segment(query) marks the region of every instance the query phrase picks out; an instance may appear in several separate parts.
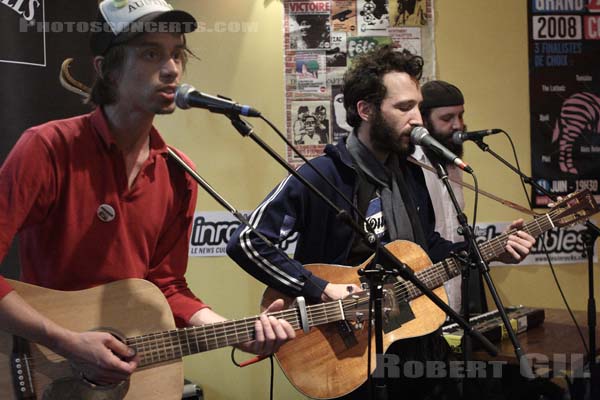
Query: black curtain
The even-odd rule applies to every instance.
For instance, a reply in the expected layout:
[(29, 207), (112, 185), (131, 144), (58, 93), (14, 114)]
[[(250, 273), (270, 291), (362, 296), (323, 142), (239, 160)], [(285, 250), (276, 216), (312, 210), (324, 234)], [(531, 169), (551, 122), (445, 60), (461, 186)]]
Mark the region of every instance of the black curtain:
[[(74, 58), (71, 71), (75, 78), (89, 85), (93, 77), (92, 56), (88, 46), (90, 22), (94, 20), (97, 13), (97, 0), (9, 0), (0, 2), (0, 85), (0, 91), (2, 98), (0, 105), (0, 163), (4, 161), (9, 152), (25, 129), (51, 120), (65, 118), (87, 112), (91, 109), (83, 104), (80, 97), (64, 89), (59, 82), (59, 73), (62, 62), (67, 58)], [(0, 266), (0, 271), (5, 277), (18, 278), (18, 260), (15, 239), (12, 249)]]

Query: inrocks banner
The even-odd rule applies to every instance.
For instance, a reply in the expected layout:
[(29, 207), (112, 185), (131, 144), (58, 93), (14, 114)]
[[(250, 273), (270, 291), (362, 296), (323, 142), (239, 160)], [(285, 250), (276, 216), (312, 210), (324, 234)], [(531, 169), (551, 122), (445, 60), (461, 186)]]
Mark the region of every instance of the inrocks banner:
[[(217, 211), (213, 212), (207, 211), (196, 211), (194, 218), (190, 240), (189, 255), (194, 257), (226, 256), (226, 246), (233, 232), (239, 227), (240, 223), (232, 214), (226, 211)], [(293, 234), (289, 239), (282, 242), (280, 247), (288, 254), (293, 254), (295, 250), (297, 234)], [(250, 213), (246, 210), (243, 214), (248, 218)]]
[[(191, 234), (189, 256), (194, 257), (203, 257), (226, 256), (226, 246), (232, 234), (241, 223), (228, 212), (224, 211), (211, 212), (207, 211), (196, 211)], [(548, 263), (544, 250), (544, 246), (549, 252), (552, 262), (558, 264), (583, 262), (585, 258), (583, 257), (584, 247), (581, 236), (583, 228), (580, 224), (572, 227), (551, 230), (538, 239), (530, 254), (521, 264), (526, 265)], [(499, 222), (495, 223), (478, 223), (475, 230), (477, 242), (481, 244), (501, 234), (508, 226), (509, 222)], [(282, 243), (281, 247), (288, 254), (293, 254), (295, 250), (297, 234), (296, 233)], [(242, 212), (248, 217), (250, 212)], [(493, 266), (504, 264), (492, 263)]]
[[(528, 0), (531, 134), (532, 173), (537, 182), (546, 189), (557, 195), (563, 195), (582, 189), (589, 189), (600, 201), (600, 68), (600, 0)], [(536, 207), (546, 206), (549, 200), (545, 195), (533, 192), (532, 205)]]

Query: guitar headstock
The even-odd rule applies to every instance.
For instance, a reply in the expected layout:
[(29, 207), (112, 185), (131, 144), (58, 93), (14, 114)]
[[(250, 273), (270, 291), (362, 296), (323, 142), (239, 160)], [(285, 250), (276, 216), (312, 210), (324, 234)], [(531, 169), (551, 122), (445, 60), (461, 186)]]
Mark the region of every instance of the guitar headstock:
[(586, 219), (600, 211), (599, 207), (590, 191), (588, 189), (570, 194), (565, 198), (559, 202), (551, 209), (547, 215), (550, 217), (554, 225), (558, 227), (562, 227), (571, 225)]

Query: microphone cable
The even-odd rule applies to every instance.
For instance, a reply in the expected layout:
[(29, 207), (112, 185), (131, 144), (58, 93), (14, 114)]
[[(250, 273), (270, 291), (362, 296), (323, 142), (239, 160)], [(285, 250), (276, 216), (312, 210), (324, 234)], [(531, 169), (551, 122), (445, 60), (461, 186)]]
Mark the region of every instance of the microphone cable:
[(473, 213), (472, 230), (474, 234), (475, 232), (476, 224), (478, 207), (479, 193), (479, 187), (477, 178), (475, 174), (471, 172), (470, 176), (471, 175), (473, 179), (474, 189), (474, 200)]
[(296, 148), (284, 134), (270, 121), (262, 115), (258, 118), (262, 120), (288, 145), (288, 147), (307, 165), (331, 188), (346, 202), (352, 211), (356, 213), (356, 214), (369, 232), (369, 233), (374, 234), (374, 230), (368, 222), (365, 215), (361, 213), (351, 200), (335, 185), (317, 168), (299, 151)]
[(274, 388), (274, 369), (273, 354), (266, 356), (257, 356), (250, 359), (242, 363), (238, 363), (235, 358), (235, 354), (236, 348), (232, 347), (231, 353), (230, 357), (233, 364), (238, 367), (242, 368), (247, 366), (261, 361), (266, 358), (269, 358), (270, 362), (270, 374), (269, 399), (273, 400)]
[[(585, 350), (587, 355), (589, 353), (589, 349), (584, 337), (582, 330), (577, 321), (565, 295), (558, 279), (556, 272), (545, 243), (546, 231), (540, 237), (541, 244), (549, 265), (553, 278), (568, 312), (575, 326)], [(523, 177), (524, 175), (521, 169), (514, 143), (508, 133), (502, 130), (502, 132), (508, 139), (511, 147), (522, 186), (525, 196), (528, 200), (530, 205), (530, 209), (532, 209), (533, 192), (536, 188), (532, 188), (531, 199), (529, 201), (529, 194), (526, 189), (525, 182)]]

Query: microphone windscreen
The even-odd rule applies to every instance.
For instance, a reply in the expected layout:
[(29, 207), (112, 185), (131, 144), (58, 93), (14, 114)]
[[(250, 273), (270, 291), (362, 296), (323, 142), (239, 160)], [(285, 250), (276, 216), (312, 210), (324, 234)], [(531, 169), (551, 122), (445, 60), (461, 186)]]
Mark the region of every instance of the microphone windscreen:
[(414, 144), (418, 145), (422, 144), (423, 139), (428, 135), (429, 135), (429, 133), (426, 128), (425, 128), (421, 126), (417, 126), (412, 129), (410, 136), (411, 140), (411, 142)]
[(463, 137), (464, 133), (462, 132), (454, 132), (452, 136), (452, 142), (455, 144), (459, 145), (463, 143), (464, 142), (464, 138)]
[(196, 89), (194, 87), (188, 84), (183, 84), (178, 87), (176, 91), (175, 100), (176, 106), (182, 109), (189, 109), (190, 107), (188, 100), (188, 94)]

